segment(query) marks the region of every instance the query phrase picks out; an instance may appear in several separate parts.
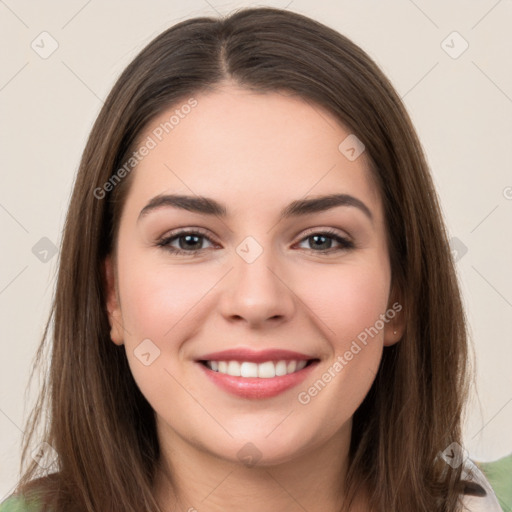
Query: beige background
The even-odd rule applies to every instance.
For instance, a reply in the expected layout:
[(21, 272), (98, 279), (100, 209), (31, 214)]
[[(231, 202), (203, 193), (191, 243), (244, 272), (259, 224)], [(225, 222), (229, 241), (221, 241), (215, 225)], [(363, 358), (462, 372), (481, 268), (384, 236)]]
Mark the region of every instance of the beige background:
[[(327, 1), (285, 0), (260, 3), (207, 1), (111, 1), (85, 0), (33, 2), (18, 0), (0, 0), (1, 67), (0, 72), (1, 145), (0, 198), (1, 257), (0, 274), (1, 353), (0, 364), (0, 502), (17, 481), (19, 449), (28, 404), (24, 395), (31, 364), (48, 311), (54, 282), (57, 256), (42, 253), (49, 241), (38, 242), (45, 237), (58, 246), (72, 182), (89, 130), (116, 77), (143, 46), (173, 23), (195, 15), (214, 15), (249, 5), (273, 5), (306, 14), (335, 28), (363, 47), (387, 73), (405, 102), (425, 148), (437, 184), (450, 233), (459, 249), (458, 267), (477, 357), (479, 401), (473, 401), (466, 428), (466, 447), (476, 460), (491, 460), (512, 452), (512, 268), (512, 35), (512, 0), (448, 1), (443, 0)], [(44, 60), (39, 53), (51, 50), (51, 44), (58, 44), (56, 51)], [(455, 59), (466, 44), (470, 46)]]

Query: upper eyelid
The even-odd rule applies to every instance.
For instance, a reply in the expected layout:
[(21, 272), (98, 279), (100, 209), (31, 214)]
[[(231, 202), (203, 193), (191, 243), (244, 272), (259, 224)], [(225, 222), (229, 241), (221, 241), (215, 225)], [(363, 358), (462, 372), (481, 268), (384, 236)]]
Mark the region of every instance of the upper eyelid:
[(203, 237), (208, 239), (212, 242), (216, 243), (215, 238), (202, 228), (194, 227), (189, 228), (184, 228), (178, 229), (174, 231), (169, 232), (160, 237), (159, 236), (159, 241), (164, 241), (169, 240), (190, 234), (197, 234)]
[(301, 239), (312, 234), (320, 234), (324, 233), (330, 235), (335, 235), (348, 240), (352, 240), (352, 237), (345, 231), (338, 228), (327, 227), (325, 228), (318, 228), (309, 228), (300, 232), (304, 234)]

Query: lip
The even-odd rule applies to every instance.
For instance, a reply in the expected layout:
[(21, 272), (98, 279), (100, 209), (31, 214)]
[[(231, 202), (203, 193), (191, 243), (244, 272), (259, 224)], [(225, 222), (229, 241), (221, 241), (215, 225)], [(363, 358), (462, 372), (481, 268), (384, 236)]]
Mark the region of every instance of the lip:
[(282, 349), (270, 349), (259, 351), (255, 351), (248, 348), (236, 348), (207, 354), (195, 360), (198, 361), (237, 361), (241, 362), (245, 361), (259, 363), (263, 363), (267, 361), (290, 360), (308, 360), (317, 359), (319, 357)]
[(262, 399), (274, 397), (292, 388), (297, 386), (305, 380), (319, 363), (319, 359), (315, 359), (301, 370), (290, 374), (268, 378), (256, 378), (238, 377), (225, 374), (212, 370), (199, 361), (195, 362), (209, 379), (223, 390), (233, 395), (247, 399)]

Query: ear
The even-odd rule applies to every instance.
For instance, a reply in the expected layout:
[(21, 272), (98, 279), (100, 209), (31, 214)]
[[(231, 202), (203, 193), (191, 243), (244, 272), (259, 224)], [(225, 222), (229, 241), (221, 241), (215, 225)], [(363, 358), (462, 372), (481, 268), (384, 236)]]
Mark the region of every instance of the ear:
[(402, 295), (397, 287), (393, 286), (389, 297), (388, 306), (385, 315), (387, 321), (386, 321), (384, 329), (384, 346), (391, 346), (401, 340), (405, 330), (405, 309), (403, 304)]
[(122, 315), (120, 305), (117, 288), (116, 270), (114, 262), (110, 253), (105, 259), (103, 266), (106, 289), (106, 305), (108, 314), (109, 322), (111, 328), (110, 332), (110, 336), (113, 342), (117, 345), (122, 345), (124, 340), (123, 332), (124, 332)]

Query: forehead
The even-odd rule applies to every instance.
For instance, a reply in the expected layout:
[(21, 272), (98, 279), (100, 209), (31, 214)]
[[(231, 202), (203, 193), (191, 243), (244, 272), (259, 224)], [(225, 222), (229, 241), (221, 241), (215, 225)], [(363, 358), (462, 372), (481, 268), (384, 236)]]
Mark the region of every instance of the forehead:
[(349, 193), (360, 197), (376, 206), (380, 205), (379, 195), (371, 175), (369, 161), (364, 151), (356, 160), (349, 159), (339, 146), (352, 135), (328, 110), (307, 100), (282, 92), (260, 93), (230, 85), (185, 98), (157, 116), (139, 137), (138, 147), (145, 145), (151, 148), (135, 168), (130, 195), (142, 201), (159, 194), (174, 192), (218, 197), (226, 202), (238, 202), (238, 207), (260, 207), (274, 204), (278, 207), (285, 203), (305, 196), (338, 192)]

